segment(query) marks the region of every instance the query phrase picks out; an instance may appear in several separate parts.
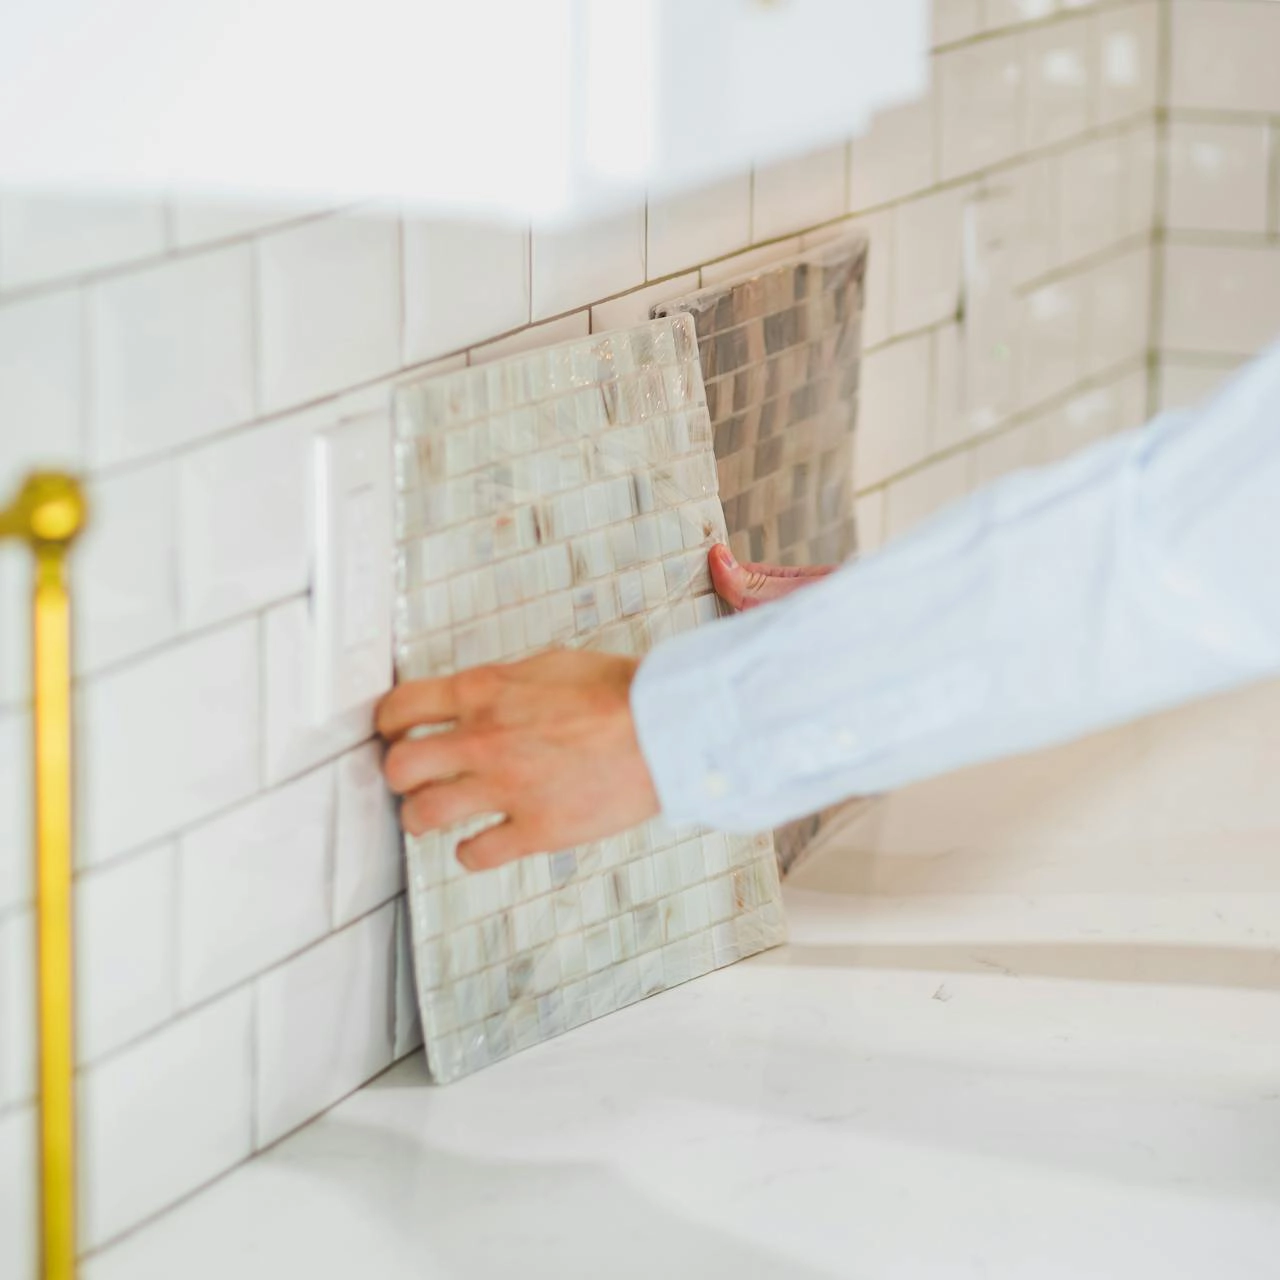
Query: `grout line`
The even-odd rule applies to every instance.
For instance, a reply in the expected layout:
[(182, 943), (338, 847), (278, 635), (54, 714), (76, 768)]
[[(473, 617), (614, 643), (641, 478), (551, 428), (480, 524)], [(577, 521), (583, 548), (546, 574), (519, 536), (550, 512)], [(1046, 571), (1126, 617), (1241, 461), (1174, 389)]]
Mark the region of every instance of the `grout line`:
[(911, 478), (935, 464), (968, 452), (974, 452), (979, 447), (1007, 435), (1045, 415), (1065, 407), (1081, 396), (1093, 391), (1108, 389), (1121, 379), (1145, 368), (1146, 354), (1137, 353), (1097, 373), (1076, 381), (1070, 388), (1034, 405), (1018, 410), (1005, 421), (986, 431), (970, 436), (899, 471), (855, 492), (855, 500), (885, 492), (897, 482)]
[(253, 1150), (247, 1155), (161, 1208), (154, 1211), (113, 1236), (79, 1253), (78, 1261), (83, 1262), (96, 1258), (149, 1228), (222, 1182), (239, 1169), (252, 1162), (379, 1079), (417, 1051), (417, 1047), (381, 1069), (308, 1120), (264, 1146)]
[(78, 455), (88, 463), (93, 453), (95, 420), (92, 391), (95, 370), (94, 361), (95, 348), (91, 315), (90, 291), (77, 284), (77, 320), (80, 349), (78, 356), (78, 369), (81, 380), (77, 402), (78, 421), (77, 425)]
[(251, 981), (248, 1056), (248, 1073), (250, 1085), (249, 1108), (249, 1125), (251, 1152), (256, 1153), (259, 1148), (260, 1120), (259, 1089), (260, 1029), (259, 1025), (260, 1011), (258, 974)]
[(106, 282), (173, 262), (177, 262), (244, 244), (262, 237), (292, 230), (305, 225), (362, 208), (363, 202), (327, 208), (233, 235), (186, 246), (180, 246), (164, 252), (77, 273), (54, 277), (0, 292), (0, 305), (23, 301), (79, 286)]
[(1267, 207), (1267, 231), (1272, 236), (1280, 236), (1280, 118), (1271, 120), (1269, 129)]
[(395, 901), (405, 890), (397, 889), (394, 893), (338, 928), (329, 929), (275, 960), (260, 970), (236, 981), (233, 985), (185, 1005), (177, 1007), (172, 1015), (105, 1052), (91, 1061), (77, 1064), (76, 1074), (83, 1076), (141, 1047), (148, 1041), (162, 1034), (178, 1023), (203, 1013), (221, 1003), (243, 995), (248, 992), (256, 1005), (256, 986), (262, 980), (345, 932), (361, 925)]
[[(1000, 39), (1054, 27), (1066, 26), (1074, 22), (1085, 23), (1102, 13), (1120, 11), (1138, 6), (1131, 0), (1101, 0), (1080, 13), (1070, 9), (1058, 11), (1039, 17), (977, 32), (953, 41), (931, 46), (930, 55), (935, 55), (995, 42)], [(984, 25), (986, 21), (985, 9), (979, 0), (980, 18)]]
[(1172, 180), (1170, 159), (1171, 127), (1167, 106), (1171, 97), (1172, 71), (1172, 17), (1169, 0), (1161, 0), (1157, 21), (1157, 107), (1155, 133), (1155, 184), (1151, 226), (1151, 281), (1148, 299), (1148, 349), (1146, 365), (1147, 381), (1145, 410), (1149, 421), (1161, 408), (1161, 349), (1163, 344), (1165, 304), (1167, 296), (1167, 252)]
[(397, 365), (402, 368), (406, 361), (407, 337), (407, 286), (405, 249), (406, 225), (402, 207), (398, 212), (396, 220), (396, 248), (397, 270), (396, 274), (398, 335), (397, 336)]

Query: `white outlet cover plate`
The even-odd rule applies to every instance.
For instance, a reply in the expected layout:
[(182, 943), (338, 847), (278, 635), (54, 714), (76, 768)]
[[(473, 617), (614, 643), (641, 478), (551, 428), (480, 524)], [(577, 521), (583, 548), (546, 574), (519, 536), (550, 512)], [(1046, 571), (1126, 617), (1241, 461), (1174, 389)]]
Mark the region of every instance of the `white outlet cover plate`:
[(391, 429), (389, 413), (354, 418), (316, 436), (313, 457), (313, 570), (312, 611), (314, 628), (313, 719), (320, 725), (373, 702), (392, 684), (393, 500)]

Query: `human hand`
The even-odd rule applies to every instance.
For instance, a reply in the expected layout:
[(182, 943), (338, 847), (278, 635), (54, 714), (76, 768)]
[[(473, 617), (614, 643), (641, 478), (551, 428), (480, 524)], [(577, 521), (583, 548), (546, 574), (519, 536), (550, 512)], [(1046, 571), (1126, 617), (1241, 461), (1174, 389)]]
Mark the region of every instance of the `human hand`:
[(806, 567), (796, 568), (749, 563), (739, 564), (726, 545), (714, 546), (709, 555), (710, 570), (714, 588), (721, 599), (735, 609), (748, 610), (781, 598), (832, 573), (836, 566)]
[[(630, 706), (630, 687), (639, 663), (632, 659), (584, 651), (553, 651), (513, 664), (481, 667), (452, 676), (406, 683), (393, 690), (377, 708), (377, 729), (390, 744), (383, 766), (390, 787), (403, 797), (400, 822), (411, 835), (451, 826), (484, 814), (504, 814), (506, 820), (459, 845), (458, 860), (470, 870), (492, 868), (522, 856), (572, 847), (626, 830), (659, 813), (659, 801), (639, 746)], [(446, 726), (441, 733), (409, 739), (409, 730), (422, 725)]]

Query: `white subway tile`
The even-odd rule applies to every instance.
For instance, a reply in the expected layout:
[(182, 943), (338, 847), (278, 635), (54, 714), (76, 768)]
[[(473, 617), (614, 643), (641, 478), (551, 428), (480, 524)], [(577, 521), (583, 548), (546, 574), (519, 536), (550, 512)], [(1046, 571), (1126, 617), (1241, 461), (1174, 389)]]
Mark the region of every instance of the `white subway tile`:
[(1168, 226), (1179, 229), (1227, 232), (1263, 232), (1267, 230), (1271, 136), (1266, 124), (1222, 124), (1174, 119), (1169, 127)]
[(382, 750), (379, 743), (370, 742), (343, 756), (336, 764), (336, 831), (333, 876), (333, 925), (339, 927), (377, 907), (401, 891), (404, 884), (403, 856), (395, 802), (384, 783), (381, 772)]
[(252, 1150), (252, 1085), (251, 1081), (252, 993), (245, 989), (162, 1028), (153, 1035), (90, 1069), (80, 1078), (80, 1245), (85, 1249), (95, 1248), (169, 1205), (246, 1158)]
[(1080, 376), (1086, 295), (1084, 283), (1079, 277), (1070, 277), (1036, 288), (1023, 299), (1019, 352), (1019, 406), (1029, 407), (1066, 391), (1078, 381)]
[(177, 498), (175, 465), (168, 461), (94, 481), (89, 484), (90, 524), (72, 560), (76, 610), (77, 669), (90, 672), (161, 643), (174, 634), (177, 621), (175, 527)]
[(1055, 0), (984, 0), (984, 25), (986, 30), (995, 30), (1044, 18), (1053, 12), (1055, 7)]
[(585, 308), (568, 315), (527, 327), (496, 341), (472, 349), (468, 354), (469, 364), (476, 365), (507, 358), (528, 351), (590, 336), (590, 312)]
[(395, 933), (395, 1023), (393, 1052), (395, 1059), (399, 1060), (420, 1047), (424, 1041), (417, 999), (412, 950), (412, 930), (409, 918), (407, 899), (402, 895), (395, 903), (396, 914)]
[(254, 233), (324, 212), (323, 205), (298, 201), (267, 202), (228, 197), (176, 197), (170, 204), (171, 222), (175, 247), (188, 248), (217, 241), (243, 238)]
[(751, 239), (757, 242), (797, 233), (813, 226), (839, 217), (847, 211), (848, 145), (842, 143), (759, 167), (755, 170), (753, 185)]
[(894, 243), (904, 248), (894, 258), (893, 323), (894, 333), (909, 332), (956, 317), (961, 291), (961, 257), (964, 234), (965, 206), (970, 194), (966, 188), (956, 187), (904, 203), (895, 209)]
[(929, 187), (933, 183), (935, 164), (934, 102), (931, 94), (919, 100), (884, 110), (872, 118), (865, 134), (854, 138), (850, 146), (848, 208), (854, 212), (899, 200)]
[(1150, 236), (1156, 223), (1157, 179), (1159, 175), (1157, 129), (1153, 122), (1145, 122), (1128, 131), (1122, 140), (1124, 157), (1122, 162), (1126, 175), (1126, 189), (1122, 214), (1121, 235), (1126, 236)]
[(1172, 56), (1170, 94), (1172, 107), (1271, 113), (1280, 113), (1280, 79), (1276, 74), (1276, 53), (1280, 46), (1280, 6), (1258, 0), (1181, 0), (1171, 6), (1171, 40)]
[(30, 683), (30, 659), (29, 626), (32, 567), (29, 552), (25, 546), (13, 540), (0, 542), (0, 711), (26, 701), (29, 695)]
[(1206, 363), (1166, 356), (1161, 359), (1158, 384), (1161, 410), (1171, 410), (1193, 407), (1219, 390), (1239, 365), (1238, 359), (1227, 357), (1225, 363)]
[(1172, 243), (1165, 246), (1164, 345), (1175, 350), (1227, 355), (1252, 355), (1280, 333), (1280, 248), (1197, 245)]
[(530, 229), (498, 226), (478, 222), (406, 219), (404, 233), (405, 363), (432, 359), (528, 324), (530, 320)]
[(30, 901), (34, 892), (32, 843), (33, 836), (30, 722), (27, 713), (11, 710), (0, 713), (0, 912), (21, 903)]
[(313, 717), (314, 638), (306, 600), (295, 600), (273, 608), (264, 617), (264, 743), (266, 782), (273, 785), (300, 774), (370, 738), (373, 732), (372, 707), (361, 708), (320, 724)]
[(90, 442), (92, 459), (99, 465), (113, 465), (186, 444), (250, 418), (253, 414), (251, 265), (248, 247), (237, 246), (170, 261), (91, 286), (88, 297), (91, 355)]
[(941, 175), (946, 180), (1010, 159), (1018, 149), (1023, 77), (1018, 36), (1005, 36), (941, 53), (936, 61), (941, 115), (940, 155)]
[(1054, 23), (1030, 31), (1025, 35), (1026, 67), (1025, 132), (1022, 144), (1029, 149), (1056, 143), (1079, 134), (1089, 127), (1094, 106), (1097, 48), (1093, 23), (1089, 17), (1081, 17), (1070, 21)]
[(743, 173), (687, 193), (649, 201), (647, 224), (647, 274), (651, 280), (694, 267), (712, 258), (747, 247), (751, 241), (751, 174)]
[(1145, 245), (1100, 264), (1090, 271), (1086, 283), (1087, 296), (1083, 351), (1083, 373), (1092, 377), (1125, 361), (1144, 357), (1149, 341), (1151, 297), (1151, 252)]
[(184, 835), (180, 841), (178, 904), (178, 994), (183, 1007), (200, 1002), (262, 971), (322, 936), (329, 924), (329, 853), (333, 830), (334, 787), (332, 770), (327, 766)]
[(386, 1068), (393, 1057), (395, 925), (396, 903), (390, 903), (260, 979), (257, 985), (257, 1139), (260, 1146), (272, 1142), (330, 1106)]
[(980, 0), (932, 0), (932, 42), (935, 47), (963, 39), (978, 33), (982, 28)]
[(1149, 0), (1145, 3), (1105, 9), (1096, 15), (1099, 60), (1097, 122), (1103, 124), (1155, 108), (1157, 100), (1161, 16), (1158, 0)]
[(148, 1031), (172, 1015), (175, 1005), (175, 887), (173, 847), (164, 844), (112, 866), (81, 876), (76, 883), (77, 1056), (80, 1063), (92, 1062)]
[(921, 470), (890, 485), (886, 495), (886, 539), (891, 540), (906, 532), (953, 501), (967, 493), (971, 486), (970, 472), (972, 459), (971, 453), (964, 453), (933, 463)]
[(855, 474), (859, 487), (871, 487), (924, 459), (929, 448), (930, 394), (932, 379), (930, 334), (925, 334), (890, 345), (863, 357), (858, 424), (855, 440)]
[(964, 376), (964, 364), (968, 345), (967, 334), (961, 324), (953, 322), (939, 327), (932, 335), (933, 352), (932, 377), (932, 425), (929, 437), (931, 452), (949, 448), (968, 439), (978, 428), (968, 410), (968, 399)]
[(1058, 264), (1069, 264), (1097, 253), (1115, 243), (1123, 233), (1128, 189), (1123, 140), (1115, 135), (1088, 141), (1058, 156), (1059, 231)]
[(1117, 420), (1119, 404), (1118, 391), (1112, 385), (1090, 389), (1070, 398), (1066, 403), (1042, 419), (1045, 435), (1047, 460), (1051, 462), (1064, 459), (1098, 442), (1113, 431)]
[(323, 218), (264, 236), (256, 242), (259, 403), (263, 412), (275, 412), (390, 373), (399, 365), (401, 288), (398, 223), (384, 216), (339, 216)]
[(756, 247), (702, 266), (700, 273), (702, 285), (706, 287), (753, 274), (761, 269), (794, 257), (802, 251), (802, 238), (797, 236), (765, 245)]
[(878, 490), (858, 497), (855, 502), (855, 513), (857, 528), (857, 549), (859, 555), (869, 555), (875, 552), (882, 544), (884, 536), (884, 490)]
[(976, 446), (973, 452), (974, 485), (980, 487), (1019, 470), (1041, 465), (1048, 460), (1044, 426), (1039, 420), (1018, 425), (1018, 426)]
[(539, 320), (584, 307), (600, 299), (635, 288), (646, 280), (645, 207), (642, 203), (620, 212), (579, 225), (535, 228), (532, 239), (532, 319)]
[(1145, 425), (1159, 412), (1150, 403), (1153, 394), (1151, 377), (1145, 360), (1141, 365), (1122, 375), (1116, 382), (1117, 402), (1115, 418), (1112, 425), (1112, 432), (1121, 432)]
[(0, 916), (0, 1111), (34, 1100), (36, 1089), (35, 934), (34, 911), (29, 908)]
[(38, 1280), (38, 1207), (37, 1122), (35, 1108), (30, 1107), (0, 1115), (0, 1238), (3, 1242), (5, 1273), (8, 1280)]
[(1051, 270), (1056, 262), (1056, 245), (1059, 215), (1056, 159), (1040, 158), (1012, 167), (984, 181), (983, 190), (989, 197), (1009, 200), (1008, 242), (1010, 281), (1017, 286), (1026, 285)]
[(163, 205), (157, 201), (47, 192), (10, 191), (0, 197), (0, 288), (10, 289), (77, 275), (145, 258), (163, 252), (165, 239)]
[(178, 515), (182, 623), (187, 629), (205, 626), (304, 592), (309, 576), (309, 516), (310, 444), (321, 415), (305, 413), (224, 438), (183, 457), (178, 472), (181, 493)]
[(51, 466), (79, 467), (83, 461), (81, 418), (82, 359), (81, 340), (81, 297), (75, 290), (0, 305), (0, 424), (0, 505), (7, 503), (28, 469)]
[(178, 645), (161, 653), (87, 681), (80, 700), (80, 859), (85, 866), (163, 837), (247, 797), (258, 780), (258, 649), (256, 621), (248, 621)]
[(591, 333), (600, 333), (644, 323), (650, 319), (652, 307), (685, 296), (698, 290), (701, 282), (697, 270), (642, 288), (592, 307), (590, 311)]

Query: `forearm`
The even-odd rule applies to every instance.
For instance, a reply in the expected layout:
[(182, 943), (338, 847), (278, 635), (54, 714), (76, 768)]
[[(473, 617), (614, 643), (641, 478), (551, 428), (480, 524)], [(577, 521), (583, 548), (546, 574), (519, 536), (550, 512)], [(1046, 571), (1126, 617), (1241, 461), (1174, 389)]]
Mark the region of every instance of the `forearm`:
[(1280, 355), (1260, 360), (1206, 408), (1109, 441), (1058, 467), (1020, 474), (973, 495), (908, 537), (777, 604), (679, 638), (649, 655), (631, 697), (640, 739), (668, 819), (739, 829), (765, 827), (856, 794), (881, 791), (957, 767), (1050, 744), (1280, 670)]

